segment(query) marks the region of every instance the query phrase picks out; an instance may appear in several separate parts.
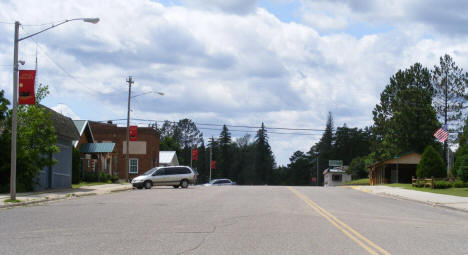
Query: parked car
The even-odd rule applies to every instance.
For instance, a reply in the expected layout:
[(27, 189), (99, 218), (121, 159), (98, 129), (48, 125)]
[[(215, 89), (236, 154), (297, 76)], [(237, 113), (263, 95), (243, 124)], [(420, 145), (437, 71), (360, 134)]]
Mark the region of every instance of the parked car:
[(203, 185), (206, 186), (215, 186), (232, 185), (236, 185), (236, 182), (233, 182), (229, 179), (214, 179), (207, 183)]
[(143, 174), (131, 180), (132, 185), (138, 189), (144, 188), (149, 189), (153, 186), (172, 186), (175, 188), (181, 187), (183, 188), (187, 188), (189, 184), (195, 184), (197, 179), (198, 173), (191, 168), (187, 166), (170, 166), (166, 167), (159, 167), (153, 168), (149, 170)]

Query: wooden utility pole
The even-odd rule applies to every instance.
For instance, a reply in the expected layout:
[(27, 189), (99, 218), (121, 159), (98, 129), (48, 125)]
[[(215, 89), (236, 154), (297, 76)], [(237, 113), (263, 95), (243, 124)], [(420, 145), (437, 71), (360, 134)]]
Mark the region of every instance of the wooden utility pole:
[(134, 82), (134, 80), (132, 80), (132, 76), (129, 76), (129, 77), (126, 82), (127, 82), (129, 86), (128, 99), (128, 104), (127, 119), (126, 138), (126, 170), (125, 177), (126, 175), (126, 180), (129, 181), (129, 175), (128, 177), (129, 171), (129, 127), (130, 111), (130, 107), (131, 91), (131, 87)]

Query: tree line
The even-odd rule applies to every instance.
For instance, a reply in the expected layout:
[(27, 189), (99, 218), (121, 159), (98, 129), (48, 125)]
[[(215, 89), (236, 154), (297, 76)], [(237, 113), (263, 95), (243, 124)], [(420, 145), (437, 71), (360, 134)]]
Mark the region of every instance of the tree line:
[[(209, 180), (209, 150), (216, 163), (216, 169), (212, 171), (212, 178), (230, 178), (241, 184), (296, 185), (323, 185), (323, 170), (329, 167), (329, 160), (342, 160), (344, 165), (349, 165), (348, 172), (352, 174), (353, 179), (368, 177), (369, 166), (376, 162), (389, 159), (411, 152), (423, 153), (426, 148), (431, 147), (441, 158), (445, 158), (449, 144), (459, 143), (459, 148), (455, 154), (457, 160), (450, 174), (456, 176), (464, 158), (468, 153), (465, 135), (462, 130), (466, 120), (468, 81), (468, 73), (464, 73), (462, 68), (457, 66), (450, 55), (444, 55), (432, 70), (417, 63), (392, 75), (387, 85), (380, 95), (380, 101), (373, 109), (373, 125), (363, 128), (351, 128), (344, 124), (335, 129), (332, 112), (329, 112), (325, 129), (320, 140), (305, 152), (297, 151), (292, 154), (286, 166), (277, 166), (269, 144), (268, 132), (263, 123), (254, 138), (248, 135), (233, 140), (228, 128), (224, 126), (218, 137), (210, 137), (206, 145), (202, 134), (191, 120), (183, 119), (176, 123), (165, 121), (161, 127), (154, 126), (161, 132), (161, 143), (160, 150), (175, 150), (179, 156), (179, 163), (190, 164), (191, 150), (197, 148), (199, 152), (199, 159), (192, 164), (199, 171), (201, 183)], [(449, 134), (448, 141), (441, 145), (433, 136), (434, 131), (445, 125)], [(444, 168), (442, 172), (448, 172)]]

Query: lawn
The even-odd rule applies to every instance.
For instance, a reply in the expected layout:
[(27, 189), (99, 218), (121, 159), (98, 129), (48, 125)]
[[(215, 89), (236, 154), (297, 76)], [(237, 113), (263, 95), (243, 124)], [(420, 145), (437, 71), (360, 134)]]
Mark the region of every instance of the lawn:
[(364, 179), (359, 179), (346, 182), (343, 183), (343, 185), (370, 185), (369, 178), (362, 178)]
[(412, 187), (412, 184), (407, 184), (395, 183), (393, 184), (385, 184), (386, 186), (395, 187), (400, 187), (406, 189), (428, 192), (440, 194), (451, 195), (455, 196), (468, 197), (468, 189), (467, 187), (463, 188), (458, 188), (438, 189), (425, 188), (417, 187)]

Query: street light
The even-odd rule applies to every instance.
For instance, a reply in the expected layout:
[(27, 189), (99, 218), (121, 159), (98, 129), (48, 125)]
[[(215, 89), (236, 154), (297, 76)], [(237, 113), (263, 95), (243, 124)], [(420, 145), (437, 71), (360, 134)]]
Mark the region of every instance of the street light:
[(151, 91), (132, 96), (131, 95), (131, 86), (134, 82), (131, 75), (127, 80), (129, 84), (128, 101), (127, 122), (126, 135), (126, 167), (126, 171), (125, 175), (127, 182), (129, 179), (129, 175), (128, 177), (130, 165), (129, 164), (129, 131), (130, 113), (131, 109), (130, 108), (130, 102), (131, 98), (133, 98), (147, 94), (154, 93), (164, 96), (165, 95), (163, 92)]
[(20, 21), (15, 21), (14, 47), (13, 74), (13, 99), (12, 124), (11, 147), (11, 165), (10, 188), (10, 192), (11, 200), (16, 200), (16, 149), (17, 127), (17, 116), (18, 100), (17, 96), (18, 82), (18, 46), (19, 42), (63, 24), (71, 21), (80, 20), (90, 23), (95, 24), (99, 22), (99, 18), (77, 18), (73, 19), (70, 19), (49, 27), (40, 31), (24, 37), (19, 39), (19, 31)]

